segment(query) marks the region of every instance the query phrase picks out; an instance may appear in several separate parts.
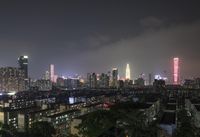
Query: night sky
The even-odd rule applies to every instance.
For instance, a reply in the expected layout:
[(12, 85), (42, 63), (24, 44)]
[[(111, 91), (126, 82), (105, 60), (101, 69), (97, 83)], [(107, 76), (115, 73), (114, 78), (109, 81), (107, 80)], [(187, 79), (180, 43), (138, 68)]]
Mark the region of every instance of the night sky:
[(196, 77), (200, 76), (200, 7), (197, 0), (170, 0), (145, 0), (120, 0), (56, 0), (52, 1), (48, 0), (0, 0), (0, 66), (17, 66), (17, 60), (18, 56), (25, 54), (29, 56), (29, 64), (30, 76), (36, 78), (41, 76), (51, 63), (55, 64), (57, 74), (63, 75), (82, 74), (89, 72), (108, 72), (113, 67), (118, 67), (121, 77), (125, 74), (126, 63), (130, 63), (132, 78), (136, 78), (139, 74), (144, 73), (148, 76), (148, 73), (171, 75), (172, 67), (172, 58), (178, 56), (181, 60), (181, 77), (185, 78)]

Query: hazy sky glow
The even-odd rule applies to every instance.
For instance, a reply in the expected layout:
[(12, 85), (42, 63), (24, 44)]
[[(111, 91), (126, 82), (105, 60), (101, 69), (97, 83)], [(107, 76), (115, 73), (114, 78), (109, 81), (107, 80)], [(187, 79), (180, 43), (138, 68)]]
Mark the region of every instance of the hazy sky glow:
[(26, 0), (13, 0), (7, 1), (0, 1), (0, 66), (17, 66), (17, 57), (26, 53), (30, 58), (29, 63), (30, 75), (33, 77), (40, 77), (48, 67), (48, 64), (53, 63), (56, 67), (57, 73), (65, 75), (74, 74), (84, 74), (88, 72), (95, 72), (99, 73), (108, 71), (113, 67), (118, 67), (121, 75), (125, 75), (126, 62), (130, 64), (132, 77), (136, 77), (142, 73), (161, 73), (166, 72), (166, 75), (171, 75), (172, 59), (175, 55), (181, 58), (181, 71), (182, 77), (200, 76), (200, 65), (199, 61), (200, 55), (200, 12), (199, 5), (196, 0), (166, 1), (155, 0), (149, 1), (140, 0), (136, 1), (122, 0), (72, 0), (65, 1), (35, 0), (31, 2)]

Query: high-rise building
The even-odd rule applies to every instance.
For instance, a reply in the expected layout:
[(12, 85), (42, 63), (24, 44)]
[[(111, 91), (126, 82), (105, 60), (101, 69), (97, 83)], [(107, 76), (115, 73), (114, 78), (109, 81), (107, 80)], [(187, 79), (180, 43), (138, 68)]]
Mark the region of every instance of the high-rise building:
[(102, 88), (108, 88), (109, 86), (109, 76), (107, 74), (103, 73), (100, 75), (99, 82), (99, 87)]
[(49, 69), (50, 74), (49, 72), (50, 76), (49, 74), (50, 80), (51, 82), (55, 83), (55, 77), (54, 79), (55, 75), (55, 74), (54, 70), (55, 72), (54, 68), (55, 69), (53, 64), (50, 64)]
[(29, 81), (28, 70), (28, 56), (26, 55), (22, 56), (21, 55), (18, 59), (18, 61), (19, 69), (22, 70), (22, 71), (24, 74), (25, 90), (28, 90), (30, 86), (29, 83), (30, 85)]
[(24, 71), (24, 75), (27, 80), (28, 78), (28, 56), (24, 55), (26, 56), (20, 56), (18, 59), (19, 68)]
[(179, 59), (178, 57), (177, 57), (173, 59), (173, 82), (175, 85), (180, 84), (179, 82), (180, 78), (179, 74), (180, 75)]
[(127, 64), (126, 69), (126, 80), (130, 80), (130, 68), (129, 64)]
[(118, 69), (117, 68), (113, 68), (112, 71), (112, 86), (113, 88), (117, 88), (118, 86)]
[(91, 88), (91, 73), (87, 73), (87, 87), (90, 88)]
[(92, 73), (91, 78), (91, 88), (97, 88), (97, 75), (94, 73)]
[(0, 68), (0, 91), (8, 92), (11, 91), (21, 91), (25, 90), (25, 81), (24, 77), (25, 77), (24, 71), (18, 68), (10, 67), (3, 67), (5, 68)]
[(50, 75), (49, 71), (46, 71), (44, 77), (45, 80), (50, 80)]
[(88, 88), (97, 88), (97, 75), (94, 73), (90, 74), (92, 73), (88, 73), (87, 76), (87, 84)]

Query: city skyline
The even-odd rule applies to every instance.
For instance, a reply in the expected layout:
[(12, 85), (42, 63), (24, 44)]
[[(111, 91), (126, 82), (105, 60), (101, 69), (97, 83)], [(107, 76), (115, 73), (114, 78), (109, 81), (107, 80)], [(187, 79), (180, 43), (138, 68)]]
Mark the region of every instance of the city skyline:
[[(27, 55), (20, 55), (20, 56), (18, 59), (18, 66), (20, 70), (23, 64), (24, 65), (26, 66), (25, 70), (24, 70), (26, 78), (27, 80), (27, 76), (32, 79), (49, 79), (46, 77), (50, 77), (49, 78), (51, 82), (56, 82), (57, 78), (61, 77), (70, 78), (78, 76), (76, 75), (83, 76), (85, 79), (87, 76), (87, 74), (85, 73), (80, 74), (76, 73), (74, 73), (70, 75), (57, 74), (57, 71), (54, 64), (48, 64), (48, 69), (47, 67), (43, 73), (38, 77), (30, 76), (29, 72), (28, 74), (29, 66), (29, 56)], [(99, 72), (97, 73), (96, 71), (88, 72), (86, 73), (96, 73), (99, 75), (105, 73), (109, 74), (111, 70), (117, 70), (117, 79), (126, 80), (133, 80), (142, 77), (147, 82), (149, 77), (148, 76), (147, 74), (143, 73), (140, 74), (136, 77), (132, 77), (131, 75), (132, 71), (130, 68), (130, 64), (127, 63), (125, 69), (124, 67), (121, 73), (119, 73), (119, 69), (116, 67), (111, 68), (104, 72)], [(178, 60), (178, 64), (176, 64), (175, 66), (175, 60), (180, 59), (176, 57), (177, 58), (173, 58), (173, 70), (167, 75), (165, 71), (162, 73), (158, 73), (154, 72), (148, 73), (152, 75), (152, 73), (155, 77), (158, 76), (162, 78), (163, 77), (167, 78), (167, 82), (170, 83), (176, 84), (179, 83), (185, 79), (181, 79), (180, 70), (179, 66), (180, 62)], [(14, 64), (10, 66), (0, 66), (1, 67), (16, 67), (16, 65)], [(175, 69), (177, 69), (177, 65), (178, 65), (178, 70)], [(47, 76), (47, 72), (48, 74), (49, 76)], [(177, 75), (178, 72), (178, 77)], [(155, 79), (157, 79), (156, 77)]]
[(29, 2), (23, 1), (18, 2), (14, 1), (12, 3), (4, 1), (0, 2), (1, 29), (0, 36), (0, 66), (17, 66), (15, 58), (24, 55), (29, 55), (29, 64), (30, 76), (36, 78), (41, 77), (50, 64), (55, 64), (58, 75), (86, 74), (89, 72), (98, 72), (96, 73), (106, 72), (117, 66), (120, 75), (125, 75), (124, 69), (128, 62), (133, 71), (132, 79), (143, 73), (147, 75), (150, 73), (160, 74), (164, 72), (171, 76), (173, 63), (172, 58), (178, 56), (181, 60), (181, 75), (183, 79), (200, 76), (199, 54), (200, 42), (198, 37), (200, 33), (200, 11), (195, 0), (189, 3), (185, 1), (180, 2), (176, 1), (170, 2), (151, 1), (146, 4), (142, 1), (136, 2), (129, 1), (125, 2), (119, 1), (115, 2), (111, 1), (88, 1), (87, 4), (81, 1), (75, 2), (59, 2), (55, 3), (50, 1), (46, 2), (36, 1)]
[(47, 0), (0, 0), (0, 137), (125, 137), (200, 137), (200, 53), (200, 4), (199, 0), (176, 0), (170, 1), (150, 0)]

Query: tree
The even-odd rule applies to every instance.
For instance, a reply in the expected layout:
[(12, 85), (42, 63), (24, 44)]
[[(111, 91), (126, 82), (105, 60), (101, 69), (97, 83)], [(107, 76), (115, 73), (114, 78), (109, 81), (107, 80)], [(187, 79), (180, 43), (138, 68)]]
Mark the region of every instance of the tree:
[(177, 131), (176, 132), (176, 137), (195, 137), (195, 130), (191, 122), (191, 116), (190, 118), (187, 114), (187, 111), (183, 109), (179, 111), (178, 114), (178, 120), (180, 124), (178, 127)]
[(54, 133), (55, 135), (55, 130), (54, 128), (50, 123), (46, 122), (35, 122), (34, 124), (33, 122), (32, 129), (31, 127), (29, 133), (31, 137), (52, 137), (53, 135)]
[(118, 104), (111, 109), (111, 110), (115, 116), (118, 122), (122, 122), (116, 126), (120, 127), (119, 128), (123, 129), (121, 134), (125, 134), (124, 133), (129, 136), (140, 137), (140, 136), (143, 137), (145, 136), (147, 132), (144, 131), (147, 129), (147, 125), (145, 123), (145, 115), (141, 112), (139, 110), (140, 106), (144, 104), (137, 103), (127, 102), (124, 103), (122, 103)]
[(139, 110), (141, 104), (136, 104), (132, 102), (127, 102), (125, 103), (121, 103), (117, 104), (109, 110), (108, 111), (102, 110), (87, 114), (83, 119), (81, 124), (76, 128), (78, 128), (80, 132), (79, 133), (84, 137), (97, 137), (101, 135), (103, 137), (104, 135), (107, 136), (124, 136), (128, 135), (130, 137), (134, 136), (135, 137), (155, 137), (157, 132), (156, 124), (152, 125), (150, 127), (145, 123), (146, 119), (145, 114), (144, 116), (142, 111), (141, 113)]
[(0, 137), (16, 137), (16, 134), (17, 132), (15, 128), (11, 126), (6, 124), (0, 123)]
[(115, 125), (115, 120), (113, 118), (112, 113), (111, 113), (108, 111), (103, 110), (99, 110), (88, 114), (85, 118), (82, 119), (82, 123), (77, 127), (79, 129), (79, 133), (85, 137), (97, 137)]

